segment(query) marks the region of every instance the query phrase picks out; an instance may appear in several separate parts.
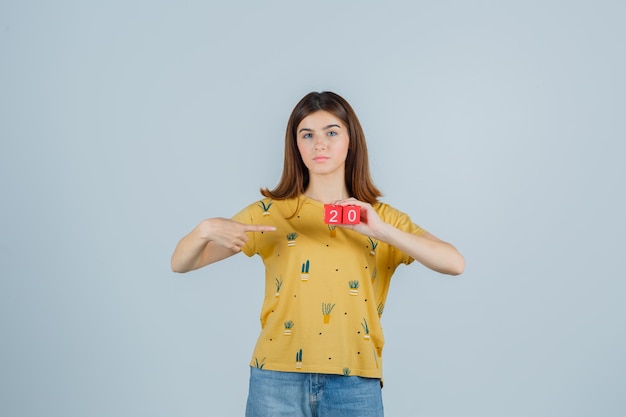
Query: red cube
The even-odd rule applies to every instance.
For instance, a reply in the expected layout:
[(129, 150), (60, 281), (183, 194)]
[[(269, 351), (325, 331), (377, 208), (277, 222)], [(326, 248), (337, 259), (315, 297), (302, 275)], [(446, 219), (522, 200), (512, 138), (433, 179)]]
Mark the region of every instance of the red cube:
[(335, 205), (329, 204), (324, 204), (324, 222), (327, 224), (341, 224), (343, 219), (343, 210), (342, 206)]
[(343, 206), (343, 215), (342, 224), (360, 224), (360, 207), (351, 205), (349, 206)]

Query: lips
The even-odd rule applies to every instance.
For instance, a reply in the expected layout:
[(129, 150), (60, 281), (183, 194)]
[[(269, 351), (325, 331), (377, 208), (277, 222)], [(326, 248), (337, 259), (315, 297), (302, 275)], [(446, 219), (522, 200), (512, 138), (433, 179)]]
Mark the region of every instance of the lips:
[(313, 158), (313, 161), (318, 162), (324, 162), (328, 160), (329, 158), (330, 157), (322, 156), (318, 156)]

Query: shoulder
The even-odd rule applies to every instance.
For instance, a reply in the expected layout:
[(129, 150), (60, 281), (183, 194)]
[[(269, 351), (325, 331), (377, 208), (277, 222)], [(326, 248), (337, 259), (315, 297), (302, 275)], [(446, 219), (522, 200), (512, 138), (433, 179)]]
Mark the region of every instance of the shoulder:
[(385, 222), (391, 224), (397, 228), (414, 233), (421, 234), (425, 232), (421, 227), (416, 224), (408, 214), (384, 202), (377, 202), (373, 207), (381, 219)]
[(389, 220), (394, 219), (400, 217), (408, 216), (409, 215), (400, 210), (394, 207), (389, 204), (383, 202), (379, 202), (375, 204), (374, 203), (373, 207), (380, 217)]
[(279, 200), (265, 197), (249, 204), (233, 217), (233, 220), (239, 221), (245, 223), (255, 223), (256, 220), (273, 215), (283, 216), (286, 212), (294, 212), (298, 204), (298, 199), (294, 198)]

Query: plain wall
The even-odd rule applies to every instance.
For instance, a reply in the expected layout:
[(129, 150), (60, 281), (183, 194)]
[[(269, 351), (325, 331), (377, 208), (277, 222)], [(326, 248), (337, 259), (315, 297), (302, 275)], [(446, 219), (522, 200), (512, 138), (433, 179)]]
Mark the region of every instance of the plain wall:
[(260, 197), (258, 188), (275, 186), (281, 174), (284, 131), (291, 108), (308, 91), (332, 90), (344, 96), (356, 109), (368, 139), (373, 176), (388, 203), (410, 214), (418, 224), (459, 248), (466, 258), (466, 273), (454, 278), (437, 274), (418, 264), (399, 268), (393, 280), (383, 322), (386, 334), (384, 399), (387, 416), (551, 416), (622, 416), (626, 414), (626, 290), (624, 261), (626, 65), (624, 53), (626, 7), (619, 1), (407, 1), (89, 2), (1, 1), (0, 15), (0, 416), (243, 416), (248, 382), (248, 363), (259, 329), (263, 274), (261, 260), (240, 255), (184, 276), (171, 273), (168, 262), (178, 240), (205, 217), (230, 216)]

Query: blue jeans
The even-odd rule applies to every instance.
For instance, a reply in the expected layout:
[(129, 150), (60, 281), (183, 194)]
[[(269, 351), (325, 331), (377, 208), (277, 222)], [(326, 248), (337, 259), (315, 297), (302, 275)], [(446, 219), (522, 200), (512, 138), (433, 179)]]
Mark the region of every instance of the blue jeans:
[(270, 371), (251, 367), (250, 382), (246, 411), (246, 417), (276, 417), (281, 416), (292, 417), (383, 417), (382, 394), (380, 380), (355, 376)]

